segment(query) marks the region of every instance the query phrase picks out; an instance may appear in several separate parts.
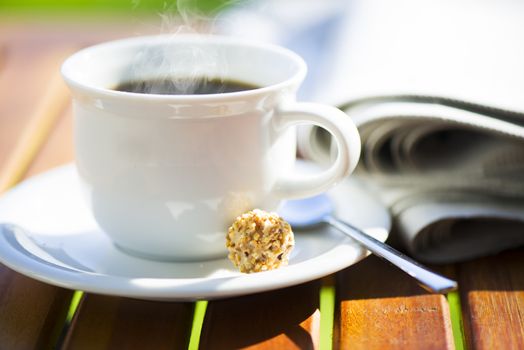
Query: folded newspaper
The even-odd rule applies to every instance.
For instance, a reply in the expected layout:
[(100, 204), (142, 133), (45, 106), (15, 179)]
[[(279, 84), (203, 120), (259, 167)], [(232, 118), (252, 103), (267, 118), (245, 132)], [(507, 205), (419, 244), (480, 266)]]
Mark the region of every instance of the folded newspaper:
[[(400, 237), (408, 251), (418, 259), (432, 263), (445, 263), (473, 258), (524, 244), (524, 64), (524, 25), (524, 3), (510, 0), (500, 2), (443, 0), (433, 1), (402, 0), (396, 1), (363, 0), (352, 2), (342, 9), (335, 7), (328, 37), (316, 39), (323, 44), (323, 73), (315, 72), (317, 90), (313, 96), (319, 101), (332, 103), (346, 111), (359, 128), (364, 146), (357, 174), (373, 187), (391, 210)], [(329, 162), (336, 152), (328, 133), (317, 127), (302, 128), (299, 133), (299, 149), (303, 156), (323, 162)], [(295, 37), (279, 42), (295, 48), (299, 47)], [(307, 35), (301, 46), (316, 45)], [(314, 32), (318, 38), (319, 28), (327, 30), (326, 22)], [(290, 4), (297, 2), (287, 1), (288, 13)], [(318, 69), (319, 56), (314, 61)], [(274, 12), (270, 18), (279, 18)], [(331, 46), (326, 48), (327, 38)]]
[[(390, 96), (360, 100), (344, 106), (344, 110), (355, 120), (361, 133), (363, 148), (362, 156), (357, 174), (376, 190), (390, 209), (402, 240), (411, 254), (424, 261), (439, 263), (463, 260), (524, 244), (524, 114), (519, 122), (503, 112), (457, 101), (419, 96)], [(300, 148), (304, 156), (323, 162), (328, 162), (337, 148), (331, 145), (329, 134), (319, 127), (302, 130), (300, 138)]]

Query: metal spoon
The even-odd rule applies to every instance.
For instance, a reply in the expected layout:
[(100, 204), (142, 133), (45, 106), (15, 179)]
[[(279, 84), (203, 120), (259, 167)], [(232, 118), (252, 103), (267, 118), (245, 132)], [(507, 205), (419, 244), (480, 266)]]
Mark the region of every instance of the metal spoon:
[(458, 287), (456, 282), (429, 270), (425, 267), (386, 244), (375, 239), (356, 227), (333, 216), (334, 208), (330, 198), (326, 195), (322, 194), (317, 196), (300, 200), (291, 200), (284, 203), (278, 212), (289, 224), (295, 228), (305, 228), (322, 224), (329, 224), (355, 240), (374, 254), (388, 261), (419, 281), (422, 287), (430, 291), (440, 293), (446, 293), (454, 290)]

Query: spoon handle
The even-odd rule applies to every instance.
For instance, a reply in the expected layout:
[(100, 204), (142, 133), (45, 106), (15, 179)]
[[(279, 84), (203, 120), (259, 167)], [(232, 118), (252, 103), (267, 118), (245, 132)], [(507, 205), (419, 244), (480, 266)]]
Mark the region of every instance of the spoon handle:
[(422, 287), (430, 291), (440, 293), (446, 293), (455, 290), (458, 284), (454, 281), (431, 271), (422, 265), (396, 250), (390, 246), (375, 239), (359, 229), (348, 223), (342, 221), (332, 216), (329, 216), (323, 219), (327, 223), (338, 229), (358, 242), (374, 254), (388, 261), (419, 281)]

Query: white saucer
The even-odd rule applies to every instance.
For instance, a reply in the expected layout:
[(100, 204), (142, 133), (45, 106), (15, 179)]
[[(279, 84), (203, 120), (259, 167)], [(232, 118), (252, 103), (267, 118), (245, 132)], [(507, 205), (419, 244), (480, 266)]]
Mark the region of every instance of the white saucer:
[[(128, 255), (117, 249), (99, 229), (82, 199), (75, 169), (72, 165), (67, 165), (27, 180), (4, 195), (0, 200), (0, 222), (14, 224), (2, 226), (0, 233), (0, 262), (21, 273), (41, 281), (62, 287), (96, 293), (157, 300), (191, 300), (220, 298), (271, 290), (310, 281), (340, 270), (357, 262), (366, 256), (367, 252), (349, 238), (334, 230), (326, 227), (304, 232), (295, 232), (296, 244), (291, 256), (289, 265), (276, 270), (253, 274), (240, 274), (227, 258), (216, 260), (187, 263), (163, 262), (147, 260)], [(338, 216), (362, 228), (368, 233), (383, 241), (387, 238), (390, 227), (390, 217), (385, 207), (355, 179), (348, 179), (329, 193), (335, 202)]]

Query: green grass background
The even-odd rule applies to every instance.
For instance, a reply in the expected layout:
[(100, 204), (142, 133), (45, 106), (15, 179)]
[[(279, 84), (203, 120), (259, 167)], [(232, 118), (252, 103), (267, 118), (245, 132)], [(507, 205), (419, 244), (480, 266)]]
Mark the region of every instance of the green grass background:
[[(104, 13), (108, 14), (123, 15), (131, 13), (156, 13), (168, 11), (176, 12), (177, 6), (177, 0), (0, 0), (0, 14), (6, 15), (10, 14), (41, 15), (77, 14), (89, 16)], [(180, 4), (185, 8), (199, 11), (205, 13), (211, 13), (216, 12), (231, 4), (239, 3), (243, 0), (180, 0)]]

